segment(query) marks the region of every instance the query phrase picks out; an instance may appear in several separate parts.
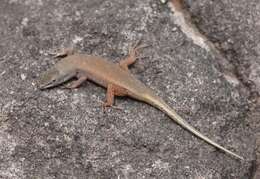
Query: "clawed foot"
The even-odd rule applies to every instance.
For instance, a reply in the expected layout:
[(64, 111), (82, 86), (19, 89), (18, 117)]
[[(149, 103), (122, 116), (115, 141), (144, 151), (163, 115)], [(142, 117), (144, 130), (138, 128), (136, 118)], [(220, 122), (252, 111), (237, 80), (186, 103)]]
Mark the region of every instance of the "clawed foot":
[(71, 82), (64, 86), (63, 88), (70, 89), (74, 89), (79, 87), (83, 82), (87, 80), (87, 76), (83, 73), (77, 73), (77, 75), (76, 75), (78, 79)]
[(138, 56), (138, 50), (142, 49), (143, 48), (149, 47), (150, 45), (145, 44), (141, 44), (141, 40), (138, 40), (136, 44), (133, 46), (129, 48), (129, 56), (131, 56), (137, 58), (142, 58), (142, 56)]
[(75, 50), (71, 48), (62, 48), (64, 49), (60, 49), (50, 52), (49, 53), (49, 54), (54, 56), (54, 58), (63, 57), (67, 56), (72, 55), (75, 53)]
[(121, 110), (123, 110), (123, 108), (120, 108), (122, 107), (112, 105), (106, 102), (100, 101), (103, 114), (104, 113), (105, 113), (108, 107), (109, 109), (110, 107), (114, 109)]
[(62, 86), (61, 88), (64, 89), (74, 89), (79, 87), (77, 86), (79, 85), (75, 84), (75, 82), (71, 82), (67, 84)]

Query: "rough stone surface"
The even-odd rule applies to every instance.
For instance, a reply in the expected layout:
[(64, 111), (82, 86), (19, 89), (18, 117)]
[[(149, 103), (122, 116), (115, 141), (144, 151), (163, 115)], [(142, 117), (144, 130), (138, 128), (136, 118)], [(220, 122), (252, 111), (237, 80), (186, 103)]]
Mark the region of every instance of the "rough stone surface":
[[(221, 51), (225, 53), (230, 62), (236, 67), (238, 76), (244, 84), (251, 92), (251, 100), (255, 101), (255, 103), (251, 105), (252, 110), (248, 112), (248, 120), (252, 129), (254, 129), (255, 136), (260, 140), (259, 124), (260, 108), (260, 49), (260, 8), (260, 0), (254, 0), (250, 1), (244, 0), (223, 0), (219, 1), (207, 0), (199, 0), (193, 1), (189, 0), (185, 0), (187, 6), (192, 15), (195, 22), (202, 32), (221, 49)], [(255, 179), (260, 178), (260, 168), (258, 168), (256, 174)], [(260, 151), (260, 143), (256, 142), (258, 148), (257, 151)], [(257, 163), (259, 167), (260, 157), (258, 157)]]
[[(218, 64), (211, 55), (192, 43), (178, 28), (174, 23), (170, 10), (159, 1), (149, 0), (112, 0), (108, 1), (98, 0), (62, 0), (2, 0), (0, 8), (0, 109), (2, 114), (0, 118), (0, 177), (14, 179), (42, 178), (46, 179), (59, 178), (189, 178), (243, 179), (251, 177), (254, 168), (255, 152), (255, 142), (254, 135), (246, 119), (248, 108), (247, 97), (239, 87), (234, 87), (227, 83), (217, 68)], [(57, 48), (72, 46), (81, 51), (102, 56), (116, 62), (127, 55), (128, 47), (140, 38), (151, 47), (143, 50), (142, 55), (146, 57), (138, 61), (131, 70), (139, 79), (152, 88), (184, 117), (187, 121), (206, 135), (231, 150), (245, 157), (248, 161), (241, 162), (219, 151), (193, 136), (156, 109), (147, 105), (128, 98), (118, 98), (115, 103), (123, 110), (111, 108), (103, 113), (100, 105), (105, 96), (105, 90), (87, 81), (80, 89), (68, 90), (57, 88), (46, 91), (37, 90), (36, 81), (39, 75), (57, 61), (47, 54)]]
[(223, 51), (232, 63), (236, 66), (238, 74), (245, 84), (254, 90), (258, 92), (260, 91), (260, 30), (260, 0), (254, 0), (249, 1), (245, 0), (222, 0), (218, 1), (208, 0), (198, 0), (194, 1), (188, 0), (184, 0), (189, 6), (189, 10), (192, 14), (197, 25), (204, 34), (212, 41)]

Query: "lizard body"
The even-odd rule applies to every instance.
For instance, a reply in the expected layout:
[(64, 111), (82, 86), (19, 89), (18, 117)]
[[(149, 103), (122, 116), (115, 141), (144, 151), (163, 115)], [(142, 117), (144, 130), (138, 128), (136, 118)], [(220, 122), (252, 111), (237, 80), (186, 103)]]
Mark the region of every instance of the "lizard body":
[(61, 60), (52, 68), (42, 75), (39, 84), (40, 89), (45, 89), (57, 86), (73, 78), (73, 77), (77, 77), (77, 80), (66, 86), (68, 88), (75, 88), (77, 87), (86, 80), (90, 80), (106, 88), (107, 88), (106, 101), (103, 106), (112, 106), (114, 102), (114, 96), (129, 96), (140, 101), (147, 103), (157, 108), (166, 114), (181, 126), (196, 136), (219, 149), (236, 157), (236, 158), (243, 159), (242, 157), (221, 146), (202, 134), (197, 130), (190, 125), (149, 88), (145, 86), (142, 82), (137, 79), (131, 74), (129, 73), (128, 66), (136, 61), (136, 54), (139, 47), (130, 49), (129, 57), (123, 60), (118, 64), (115, 64), (104, 59), (100, 57), (87, 55), (83, 54), (71, 54), (65, 51), (57, 56), (68, 55), (68, 56)]

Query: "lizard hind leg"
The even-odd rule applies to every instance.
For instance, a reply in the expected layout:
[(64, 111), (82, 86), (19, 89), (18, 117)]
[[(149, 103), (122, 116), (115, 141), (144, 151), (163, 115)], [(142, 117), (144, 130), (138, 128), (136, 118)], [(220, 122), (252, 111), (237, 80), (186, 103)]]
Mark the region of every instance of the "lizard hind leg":
[(118, 86), (112, 84), (108, 84), (107, 89), (106, 98), (106, 102), (104, 102), (102, 106), (103, 107), (103, 111), (106, 107), (113, 107), (119, 109), (121, 108), (115, 107), (113, 106), (114, 102), (115, 95), (116, 96), (123, 96), (127, 95), (127, 91), (124, 89)]
[(107, 107), (111, 107), (114, 103), (114, 97), (115, 95), (114, 86), (110, 84), (107, 86), (106, 100), (107, 101), (103, 103), (103, 108)]

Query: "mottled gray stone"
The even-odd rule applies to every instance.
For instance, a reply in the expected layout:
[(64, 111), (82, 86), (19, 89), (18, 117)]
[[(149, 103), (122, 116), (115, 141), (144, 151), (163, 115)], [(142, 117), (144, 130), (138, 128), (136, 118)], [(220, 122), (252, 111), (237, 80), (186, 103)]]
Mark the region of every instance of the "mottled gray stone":
[[(252, 175), (255, 143), (253, 132), (247, 123), (246, 116), (248, 109), (247, 96), (241, 88), (231, 86), (223, 77), (219, 71), (217, 62), (212, 55), (192, 43), (175, 25), (169, 8), (156, 0), (112, 0), (108, 1), (94, 0), (43, 0), (2, 0), (0, 7), (0, 111), (8, 115), (8, 119), (0, 125), (0, 177), (18, 179), (39, 178), (49, 179), (58, 178), (175, 178), (181, 179), (201, 177), (222, 179), (247, 178)], [(126, 98), (117, 98), (116, 103), (122, 110), (111, 108), (103, 114), (100, 101), (104, 100), (105, 90), (88, 81), (77, 90), (54, 89), (45, 91), (37, 91), (36, 80), (40, 74), (58, 61), (47, 54), (57, 48), (72, 46), (81, 51), (105, 57), (116, 63), (126, 56), (130, 45), (140, 38), (151, 47), (142, 50), (142, 56), (146, 56), (135, 64), (131, 70), (139, 79), (152, 88), (184, 117), (191, 124), (212, 139), (249, 160), (241, 162), (219, 151), (193, 136), (176, 124), (161, 112), (148, 105)]]

